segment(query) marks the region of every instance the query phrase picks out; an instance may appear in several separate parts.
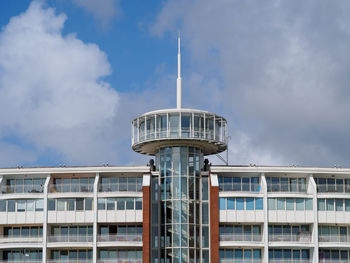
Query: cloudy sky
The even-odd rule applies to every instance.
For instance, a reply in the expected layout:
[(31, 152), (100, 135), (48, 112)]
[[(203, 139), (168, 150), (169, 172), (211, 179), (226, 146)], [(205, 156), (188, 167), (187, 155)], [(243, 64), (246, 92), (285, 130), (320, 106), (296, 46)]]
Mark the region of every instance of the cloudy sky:
[[(182, 35), (183, 107), (209, 110), (226, 117), (229, 124), (229, 164), (332, 166), (350, 167), (350, 49), (350, 2), (346, 0), (294, 0), (249, 1), (233, 0), (177, 0), (140, 2), (135, 0), (45, 0), (35, 1), (0, 1), (0, 167), (27, 166), (127, 164), (145, 164), (148, 158), (132, 152), (130, 145), (130, 123), (133, 117), (151, 110), (176, 106), (176, 38), (179, 31)], [(217, 157), (211, 157), (212, 163), (223, 164)]]

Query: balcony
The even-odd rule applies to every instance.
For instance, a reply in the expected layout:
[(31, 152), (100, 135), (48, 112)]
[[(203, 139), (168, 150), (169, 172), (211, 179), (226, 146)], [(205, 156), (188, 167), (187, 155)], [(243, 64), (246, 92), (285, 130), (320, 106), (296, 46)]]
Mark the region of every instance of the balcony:
[(94, 261), (91, 259), (60, 259), (54, 260), (53, 259), (45, 261), (48, 263), (91, 263)]
[(87, 192), (92, 193), (93, 191), (93, 185), (91, 184), (85, 183), (87, 184), (77, 183), (79, 184), (74, 184), (70, 183), (72, 184), (50, 184), (49, 187), (49, 193), (66, 193), (83, 192)]
[(126, 258), (124, 259), (118, 258), (114, 259), (101, 259), (97, 260), (97, 263), (141, 263), (144, 261), (141, 259), (132, 259)]
[(295, 259), (297, 260), (289, 259), (269, 259), (269, 263), (312, 263), (312, 260), (310, 259)]
[(51, 235), (47, 237), (48, 242), (63, 242), (67, 243), (82, 242), (92, 242), (93, 240), (93, 236), (91, 235)]
[(41, 243), (42, 241), (42, 237), (36, 236), (0, 236), (0, 244), (9, 243)]
[(237, 259), (231, 258), (233, 259), (220, 259), (219, 263), (241, 263), (245, 262), (254, 263), (263, 263), (263, 260), (261, 259), (244, 259), (246, 260), (241, 259)]
[(221, 191), (225, 191), (242, 192), (260, 192), (261, 187), (259, 183), (229, 183), (223, 182), (219, 184), (220, 190)]
[(267, 188), (268, 192), (281, 192), (300, 193), (305, 193), (307, 192), (307, 188), (305, 183), (301, 184), (284, 182), (279, 182), (281, 183), (267, 183)]
[(332, 242), (339, 243), (346, 242), (350, 242), (350, 236), (344, 235), (336, 235), (328, 234), (330, 235), (320, 234), (318, 238), (319, 242)]
[(0, 263), (42, 263), (42, 260), (33, 260), (27, 259), (23, 259), (21, 260), (0, 260)]
[(98, 241), (101, 242), (142, 242), (142, 235), (134, 234), (108, 234), (104, 235), (99, 235), (98, 237)]
[(1, 193), (4, 194), (12, 194), (16, 193), (17, 194), (36, 193), (43, 193), (44, 187), (43, 185), (18, 185), (14, 186), (10, 185), (2, 185), (1, 188)]
[(261, 242), (262, 240), (262, 235), (260, 234), (220, 234), (219, 239), (220, 237), (220, 241), (240, 242), (242, 241), (247, 242)]
[(301, 232), (297, 234), (269, 234), (269, 241), (272, 242), (294, 242), (307, 243), (311, 242), (311, 232), (304, 231), (306, 232)]

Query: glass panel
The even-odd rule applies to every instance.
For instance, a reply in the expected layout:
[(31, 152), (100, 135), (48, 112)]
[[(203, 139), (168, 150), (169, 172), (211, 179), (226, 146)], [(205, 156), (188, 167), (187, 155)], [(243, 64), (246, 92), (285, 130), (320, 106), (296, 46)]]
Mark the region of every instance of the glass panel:
[(36, 199), (35, 204), (35, 210), (38, 211), (43, 211), (44, 205), (43, 199)]
[(85, 210), (84, 209), (84, 198), (76, 198), (76, 210), (79, 211)]
[(17, 211), (20, 212), (24, 212), (25, 210), (26, 205), (26, 201), (24, 200), (17, 200)]
[(70, 211), (74, 211), (75, 209), (75, 199), (67, 199), (67, 205), (68, 209), (66, 210)]
[(115, 210), (115, 198), (107, 198), (107, 210)]
[(277, 209), (280, 210), (285, 210), (285, 198), (277, 198)]
[(236, 198), (236, 204), (237, 208), (235, 209), (240, 210), (244, 210), (244, 198)]
[(290, 198), (287, 198), (286, 201), (286, 209), (289, 210), (294, 210), (294, 199)]
[(300, 210), (299, 211), (306, 209), (304, 207), (304, 199), (302, 198), (297, 198), (295, 199), (296, 201), (296, 210)]
[(263, 198), (256, 198), (255, 201), (255, 209), (258, 210), (263, 210)]
[(235, 198), (227, 198), (227, 209), (230, 210), (234, 210), (235, 208)]
[(27, 205), (27, 211), (34, 211), (34, 200), (32, 199), (30, 199), (26, 201)]
[(65, 201), (67, 200), (63, 199), (57, 199), (57, 210), (60, 211), (64, 211), (65, 209)]
[(313, 208), (313, 200), (309, 198), (305, 199), (305, 206), (306, 210), (312, 210)]
[(92, 210), (93, 206), (93, 198), (85, 198), (85, 210)]
[(226, 210), (226, 198), (219, 198), (219, 209), (222, 210)]
[(6, 200), (0, 200), (0, 212), (6, 212)]
[(254, 198), (246, 198), (246, 210), (254, 210)]
[(54, 199), (48, 199), (48, 209), (49, 211), (53, 211), (56, 210), (56, 200)]

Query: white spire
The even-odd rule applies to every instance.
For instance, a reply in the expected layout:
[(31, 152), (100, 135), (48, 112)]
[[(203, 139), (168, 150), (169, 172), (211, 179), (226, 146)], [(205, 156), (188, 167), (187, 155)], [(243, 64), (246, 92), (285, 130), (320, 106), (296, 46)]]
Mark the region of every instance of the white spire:
[(182, 97), (181, 74), (181, 58), (180, 41), (180, 35), (179, 33), (178, 40), (178, 68), (177, 85), (177, 109), (181, 109), (182, 105)]

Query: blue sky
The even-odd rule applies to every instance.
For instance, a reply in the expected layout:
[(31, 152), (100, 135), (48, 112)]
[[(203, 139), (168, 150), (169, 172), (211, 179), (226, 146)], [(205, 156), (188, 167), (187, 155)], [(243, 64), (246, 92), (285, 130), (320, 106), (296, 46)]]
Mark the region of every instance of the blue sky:
[[(349, 80), (350, 61), (348, 49), (350, 42), (350, 22), (348, 16), (350, 5), (346, 0), (320, 2), (315, 0), (286, 1), (278, 0), (263, 3), (259, 1), (191, 0), (147, 1), (147, 5), (131, 0), (49, 0), (31, 1), (0, 1), (0, 167), (25, 166), (126, 164), (145, 164), (148, 158), (132, 152), (130, 145), (130, 123), (133, 117), (144, 112), (160, 108), (175, 107), (176, 77), (176, 38), (179, 30), (182, 34), (183, 102), (185, 107), (205, 109), (225, 116), (229, 124), (229, 158), (231, 164), (296, 165), (313, 166), (350, 166)], [(216, 157), (211, 157), (212, 162), (222, 164)]]

